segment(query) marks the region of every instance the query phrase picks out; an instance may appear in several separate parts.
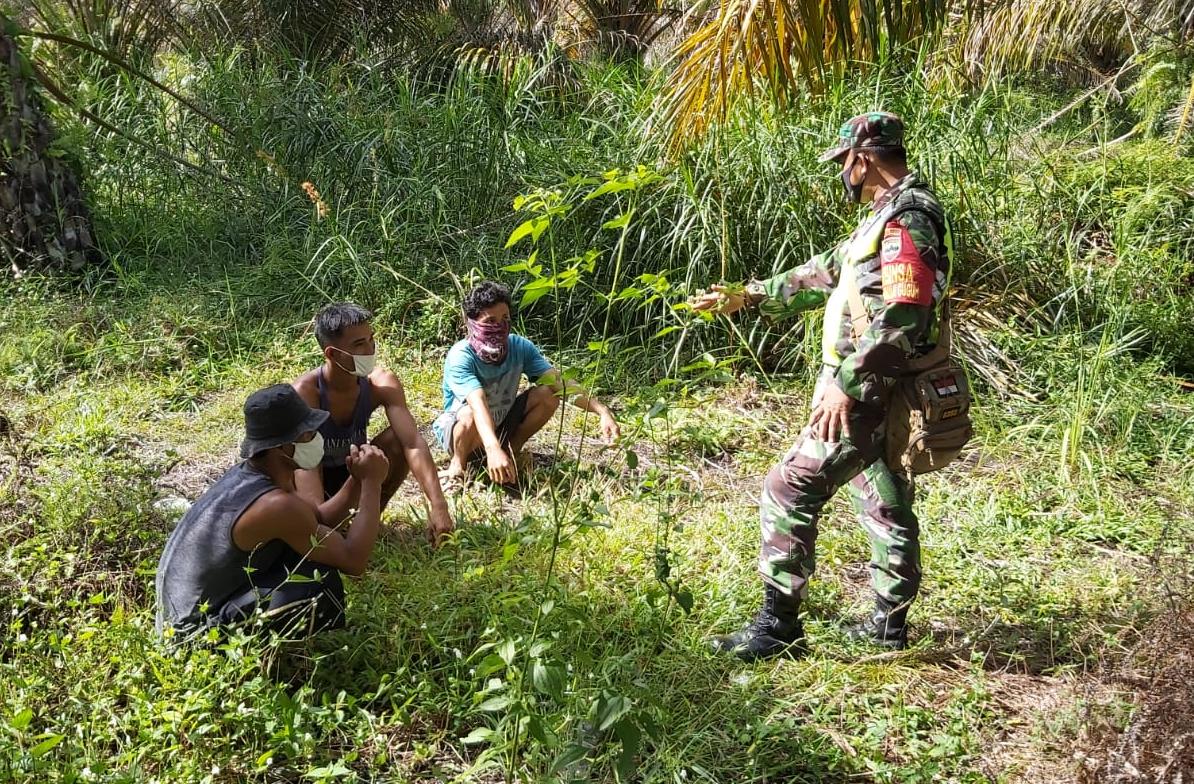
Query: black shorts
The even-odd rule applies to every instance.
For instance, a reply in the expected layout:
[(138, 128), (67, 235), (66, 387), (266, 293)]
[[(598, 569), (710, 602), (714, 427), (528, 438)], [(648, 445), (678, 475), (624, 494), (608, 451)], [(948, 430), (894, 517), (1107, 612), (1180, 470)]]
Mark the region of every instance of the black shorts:
[(508, 446), (515, 432), (525, 419), (531, 387), (517, 395), (505, 417), (497, 426), (495, 430), (497, 436), (503, 447)]
[(335, 495), (343, 486), (348, 480), (350, 473), (346, 465), (341, 465), (337, 466), (322, 466), (322, 477), (325, 500), (329, 499)]
[[(496, 425), (495, 433), (503, 447), (508, 446), (514, 434), (526, 418), (529, 396), (533, 387), (525, 390), (516, 396), (508, 412), (501, 422)], [(455, 423), (453, 419), (450, 427), (446, 429), (447, 443), (442, 445), (451, 455), (454, 433)], [(478, 448), (469, 459), (475, 459), (484, 452)]]

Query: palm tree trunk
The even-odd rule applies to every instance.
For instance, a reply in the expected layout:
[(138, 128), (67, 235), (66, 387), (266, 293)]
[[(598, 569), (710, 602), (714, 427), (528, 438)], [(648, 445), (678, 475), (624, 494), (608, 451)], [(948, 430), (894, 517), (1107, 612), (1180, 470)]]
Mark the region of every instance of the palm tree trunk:
[(36, 269), (70, 270), (77, 271), (100, 261), (102, 257), (94, 243), (90, 217), (83, 197), (78, 174), (54, 147), (56, 135), (44, 108), (32, 66), (21, 54), (14, 39), (10, 19), (0, 14), (0, 144), (4, 152), (0, 159), (0, 254), (14, 274)]

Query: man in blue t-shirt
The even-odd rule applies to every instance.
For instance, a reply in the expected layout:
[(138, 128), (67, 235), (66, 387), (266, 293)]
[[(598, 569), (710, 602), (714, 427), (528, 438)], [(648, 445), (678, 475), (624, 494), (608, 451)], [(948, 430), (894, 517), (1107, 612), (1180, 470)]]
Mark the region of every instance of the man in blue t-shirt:
[[(469, 336), (452, 346), (445, 360), (443, 388), (445, 409), (432, 426), (451, 461), (442, 476), (445, 486), (459, 484), (470, 456), (484, 454), (489, 478), (499, 484), (513, 483), (517, 478), (516, 459), (526, 442), (552, 418), (564, 393), (564, 380), (532, 342), (521, 335), (511, 334), (511, 302), (508, 288), (487, 280), (474, 287), (464, 299), (463, 308)], [(600, 416), (600, 432), (608, 444), (620, 436), (619, 427), (609, 408), (571, 383), (567, 387), (577, 407)], [(523, 375), (536, 386), (518, 392)]]

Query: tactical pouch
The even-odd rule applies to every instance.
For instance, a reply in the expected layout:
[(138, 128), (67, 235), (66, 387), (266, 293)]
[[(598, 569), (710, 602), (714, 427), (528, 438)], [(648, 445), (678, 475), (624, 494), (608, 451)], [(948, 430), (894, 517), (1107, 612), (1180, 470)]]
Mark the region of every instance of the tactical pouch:
[[(909, 360), (907, 373), (897, 378), (890, 391), (885, 438), (887, 466), (910, 476), (932, 472), (943, 468), (957, 458), (974, 433), (970, 417), (971, 393), (966, 373), (951, 356), (951, 330), (948, 303), (943, 303), (940, 315), (940, 328), (937, 346), (926, 354)], [(852, 272), (847, 276), (843, 271), (855, 338), (859, 338), (868, 321), (864, 303)]]
[[(886, 460), (889, 466), (911, 476), (939, 470), (955, 460), (972, 437), (973, 431), (970, 415), (970, 388), (964, 371), (944, 350), (931, 367), (921, 369), (898, 379), (893, 386), (886, 421)], [(935, 350), (922, 359), (934, 358)]]

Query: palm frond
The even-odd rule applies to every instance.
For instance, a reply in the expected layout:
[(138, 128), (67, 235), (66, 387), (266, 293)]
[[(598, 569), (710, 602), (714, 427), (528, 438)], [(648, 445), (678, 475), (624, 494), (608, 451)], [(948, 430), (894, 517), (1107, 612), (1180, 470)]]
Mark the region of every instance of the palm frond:
[(30, 0), (27, 27), (35, 24), (42, 30), (71, 35), (88, 41), (119, 58), (127, 60), (152, 57), (163, 45), (177, 38), (185, 17), (183, 0)]
[(660, 0), (573, 0), (566, 12), (573, 25), (572, 38), (578, 43), (589, 43), (603, 55), (616, 59), (640, 60), (649, 47), (682, 16), (681, 9)]
[(674, 53), (675, 68), (658, 105), (651, 125), (669, 132), (672, 150), (678, 150), (706, 132), (711, 123), (724, 118), (736, 100), (763, 87), (780, 105), (787, 103), (800, 87), (816, 92), (824, 87), (830, 74), (840, 71), (847, 61), (873, 62), (890, 48), (939, 28), (948, 9), (945, 0), (922, 2), (899, 0), (723, 0), (716, 15), (685, 40)]
[(1186, 98), (1177, 109), (1177, 121), (1173, 139), (1175, 145), (1180, 143), (1194, 116), (1194, 78), (1192, 78), (1189, 90)]
[(965, 60), (973, 75), (989, 77), (1007, 71), (1027, 71), (1044, 65), (1097, 66), (1117, 65), (1141, 50), (1143, 42), (1161, 37), (1177, 45), (1188, 43), (1194, 30), (1194, 0), (1008, 0), (976, 6), (971, 15), (964, 48)]

